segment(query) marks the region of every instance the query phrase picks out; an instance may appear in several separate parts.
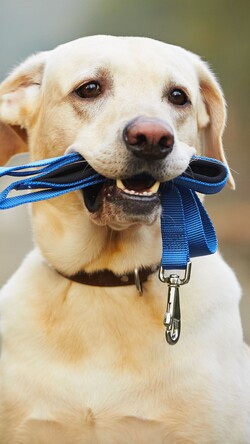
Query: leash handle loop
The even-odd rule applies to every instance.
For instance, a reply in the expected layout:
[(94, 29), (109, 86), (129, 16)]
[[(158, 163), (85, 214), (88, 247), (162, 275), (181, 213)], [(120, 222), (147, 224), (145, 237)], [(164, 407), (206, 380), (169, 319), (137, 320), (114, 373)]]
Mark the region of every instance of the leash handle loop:
[[(0, 177), (6, 176), (19, 177), (23, 179), (12, 183), (3, 190), (0, 194), (0, 209), (8, 209), (22, 204), (45, 200), (63, 195), (69, 192), (94, 185), (102, 182), (106, 179), (90, 168), (84, 159), (77, 153), (72, 153), (61, 157), (39, 161), (24, 165), (6, 168), (0, 168)], [(68, 170), (68, 176), (75, 164), (77, 168), (76, 174), (70, 176), (70, 182), (64, 176), (60, 177), (60, 172), (67, 173)], [(13, 190), (17, 191), (34, 190), (39, 190), (33, 192), (20, 194), (8, 197)]]

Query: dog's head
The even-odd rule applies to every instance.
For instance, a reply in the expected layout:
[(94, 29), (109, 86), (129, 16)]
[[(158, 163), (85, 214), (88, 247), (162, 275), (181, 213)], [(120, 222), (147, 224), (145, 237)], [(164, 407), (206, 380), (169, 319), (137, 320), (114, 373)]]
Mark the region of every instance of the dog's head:
[[(126, 231), (132, 227), (152, 227), (160, 214), (159, 183), (180, 175), (187, 167), (196, 150), (226, 163), (221, 140), (225, 122), (225, 105), (222, 92), (213, 74), (199, 57), (181, 48), (144, 38), (122, 38), (105, 36), (83, 38), (61, 46), (52, 51), (41, 53), (31, 57), (15, 70), (0, 86), (0, 127), (2, 136), (0, 158), (3, 164), (14, 154), (25, 151), (28, 145), (33, 160), (61, 155), (66, 151), (78, 151), (97, 172), (110, 179), (105, 185), (93, 187), (83, 193), (74, 193), (49, 202), (35, 205), (34, 214), (36, 222), (35, 228), (42, 248), (50, 258), (54, 257), (52, 252), (55, 238), (70, 250), (69, 244), (73, 244), (79, 253), (76, 258), (72, 248), (72, 266), (58, 266), (69, 271), (75, 271), (86, 262), (79, 260), (80, 252), (86, 253), (86, 237), (94, 236), (99, 254), (104, 244), (104, 232)], [(234, 182), (230, 175), (229, 183), (233, 188)], [(40, 234), (47, 229), (49, 234)], [(87, 263), (94, 259), (89, 257)], [(45, 248), (44, 236), (47, 240)]]

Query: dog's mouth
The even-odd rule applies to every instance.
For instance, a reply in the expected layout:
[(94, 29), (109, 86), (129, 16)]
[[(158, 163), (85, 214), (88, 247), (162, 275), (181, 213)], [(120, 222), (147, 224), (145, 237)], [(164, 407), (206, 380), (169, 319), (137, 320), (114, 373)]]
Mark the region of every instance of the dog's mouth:
[(104, 183), (92, 186), (83, 191), (85, 206), (92, 216), (101, 217), (103, 222), (113, 218), (120, 221), (127, 221), (136, 222), (149, 220), (152, 222), (152, 215), (160, 205), (159, 190), (160, 182), (155, 180), (152, 176), (146, 173), (142, 173), (125, 179), (108, 180)]

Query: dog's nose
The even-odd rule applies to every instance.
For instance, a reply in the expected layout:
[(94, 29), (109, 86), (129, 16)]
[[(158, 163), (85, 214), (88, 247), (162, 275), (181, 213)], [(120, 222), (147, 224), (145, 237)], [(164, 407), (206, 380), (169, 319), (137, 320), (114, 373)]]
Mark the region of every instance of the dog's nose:
[(171, 153), (174, 143), (174, 136), (170, 128), (163, 120), (141, 116), (136, 118), (128, 123), (124, 129), (123, 134), (123, 138), (128, 149), (137, 157), (149, 160), (156, 160), (164, 158)]

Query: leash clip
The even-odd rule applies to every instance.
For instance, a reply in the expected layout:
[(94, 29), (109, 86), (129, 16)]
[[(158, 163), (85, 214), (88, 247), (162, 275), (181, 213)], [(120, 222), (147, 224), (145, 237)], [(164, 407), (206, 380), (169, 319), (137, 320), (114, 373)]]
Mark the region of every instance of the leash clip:
[(168, 283), (168, 295), (166, 312), (164, 318), (163, 322), (166, 328), (165, 334), (167, 342), (171, 345), (175, 345), (178, 341), (180, 337), (181, 327), (181, 313), (180, 308), (179, 287), (189, 282), (191, 274), (191, 262), (188, 262), (186, 267), (185, 274), (182, 280), (178, 274), (171, 274), (167, 277), (166, 272), (161, 266), (159, 273), (159, 279), (164, 283)]

